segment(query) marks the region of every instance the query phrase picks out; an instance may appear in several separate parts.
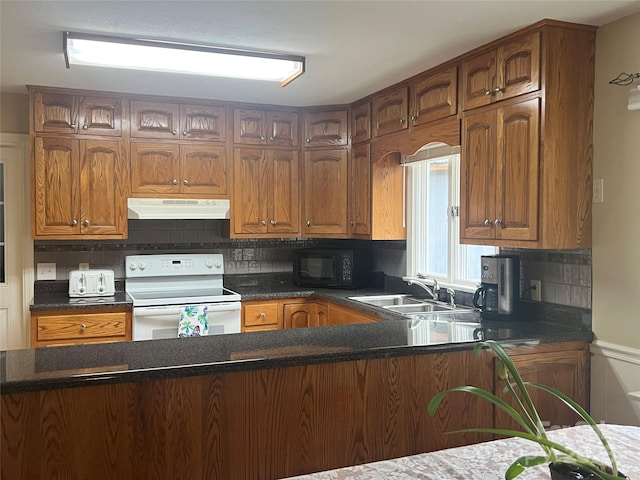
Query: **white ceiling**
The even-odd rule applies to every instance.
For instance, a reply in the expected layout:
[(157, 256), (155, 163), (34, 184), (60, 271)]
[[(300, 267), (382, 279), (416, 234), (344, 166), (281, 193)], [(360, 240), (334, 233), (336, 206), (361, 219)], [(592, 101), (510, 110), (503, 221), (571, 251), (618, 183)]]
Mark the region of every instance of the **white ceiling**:
[[(550, 18), (599, 26), (640, 10), (640, 0), (574, 0), (366, 1), (0, 1), (1, 60), (0, 85), (2, 92), (26, 93), (26, 84), (237, 101), (298, 106), (348, 103), (443, 62), (468, 50), (544, 18)], [(64, 30), (161, 39), (275, 51), (303, 55), (307, 58), (306, 73), (284, 88), (276, 83), (88, 67), (65, 68), (62, 50), (62, 34)]]

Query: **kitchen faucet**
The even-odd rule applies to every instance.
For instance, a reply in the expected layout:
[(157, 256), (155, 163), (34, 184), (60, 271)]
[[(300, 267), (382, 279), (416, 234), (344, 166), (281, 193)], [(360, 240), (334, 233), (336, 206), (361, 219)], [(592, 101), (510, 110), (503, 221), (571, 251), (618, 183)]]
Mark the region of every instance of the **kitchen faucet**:
[(416, 284), (415, 285), (419, 286), (428, 292), (431, 296), (433, 300), (438, 300), (438, 293), (440, 288), (437, 279), (433, 278), (433, 286), (429, 287), (424, 281), (424, 277), (422, 278), (410, 277), (406, 276), (401, 279), (409, 284), (409, 286)]

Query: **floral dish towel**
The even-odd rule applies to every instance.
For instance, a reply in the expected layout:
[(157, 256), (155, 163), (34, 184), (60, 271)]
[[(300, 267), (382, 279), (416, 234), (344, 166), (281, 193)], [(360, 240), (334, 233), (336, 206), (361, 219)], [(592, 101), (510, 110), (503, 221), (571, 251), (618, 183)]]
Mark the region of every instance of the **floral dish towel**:
[(186, 306), (180, 313), (178, 329), (178, 337), (184, 337), (203, 336), (208, 334), (207, 306)]

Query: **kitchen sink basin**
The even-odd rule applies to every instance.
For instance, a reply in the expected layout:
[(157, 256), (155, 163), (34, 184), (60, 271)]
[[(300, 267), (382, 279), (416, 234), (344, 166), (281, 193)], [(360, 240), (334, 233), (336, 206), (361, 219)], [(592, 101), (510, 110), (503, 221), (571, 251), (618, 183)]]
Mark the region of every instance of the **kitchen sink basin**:
[(403, 305), (384, 307), (395, 312), (405, 314), (427, 313), (434, 312), (452, 312), (457, 309), (454, 307), (448, 306), (431, 303), (418, 303), (420, 304), (408, 305)]
[(388, 295), (372, 295), (366, 296), (348, 297), (352, 300), (354, 300), (380, 307), (388, 307), (405, 305), (420, 304), (424, 302), (424, 300), (411, 297), (411, 296), (403, 294), (390, 294)]

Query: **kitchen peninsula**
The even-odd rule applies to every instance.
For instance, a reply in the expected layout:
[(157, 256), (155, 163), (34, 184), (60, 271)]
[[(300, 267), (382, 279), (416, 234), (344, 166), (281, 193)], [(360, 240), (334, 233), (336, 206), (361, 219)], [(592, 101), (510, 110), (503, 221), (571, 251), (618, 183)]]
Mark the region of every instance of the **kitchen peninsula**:
[[(477, 442), (491, 438), (477, 434), (450, 436), (445, 431), (474, 426), (492, 426), (507, 420), (494, 416), (491, 407), (470, 397), (450, 398), (438, 417), (428, 417), (425, 406), (436, 392), (453, 385), (471, 384), (491, 390), (500, 389), (491, 357), (487, 352), (473, 355), (474, 335), (494, 336), (508, 346), (527, 378), (550, 380), (583, 403), (587, 404), (588, 350), (593, 333), (580, 328), (543, 322), (514, 322), (497, 325), (479, 321), (476, 313), (449, 316), (449, 336), (457, 324), (477, 322), (469, 337), (446, 337), (442, 331), (430, 333), (429, 320), (391, 319), (370, 323), (178, 339), (58, 347), (1, 352), (2, 396), (2, 473), (4, 478), (86, 478), (99, 469), (106, 478), (185, 478), (236, 479), (277, 478), (386, 459)], [(553, 418), (554, 424), (571, 424), (576, 420), (562, 416)], [(353, 304), (349, 299), (333, 297), (334, 301)], [(559, 410), (549, 403), (543, 407), (550, 412)]]

